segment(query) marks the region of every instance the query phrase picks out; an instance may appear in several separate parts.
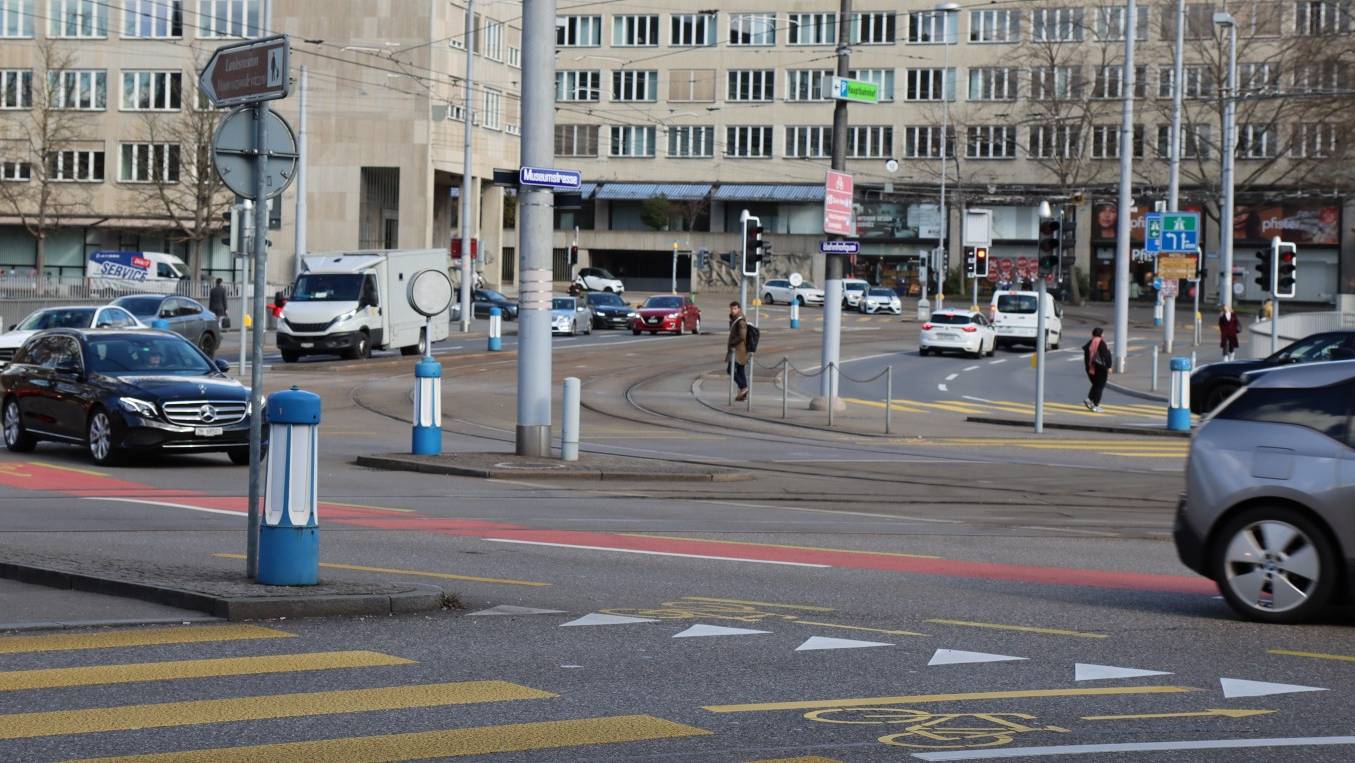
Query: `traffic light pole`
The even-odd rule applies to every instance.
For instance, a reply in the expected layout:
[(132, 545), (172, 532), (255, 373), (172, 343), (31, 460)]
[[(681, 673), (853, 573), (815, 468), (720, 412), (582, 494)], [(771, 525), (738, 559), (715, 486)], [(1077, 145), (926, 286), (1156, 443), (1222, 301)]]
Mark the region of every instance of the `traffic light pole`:
[[(825, 372), (821, 375), (820, 398), (811, 401), (811, 408), (825, 407), (830, 410), (839, 403), (837, 397), (835, 368), (839, 366), (842, 301), (843, 254), (825, 254), (825, 278), (824, 321), (821, 355), (821, 367)], [(846, 153), (848, 138), (848, 122), (847, 101), (838, 98), (835, 103), (833, 118), (832, 157), (831, 166), (834, 171), (846, 172)], [(841, 0), (837, 24), (840, 32), (838, 36), (836, 71), (837, 77), (848, 78), (850, 67), (850, 25), (852, 9), (852, 0)], [(842, 236), (832, 236), (830, 240), (843, 240)]]
[(1125, 12), (1125, 40), (1122, 82), (1123, 82), (1122, 121), (1119, 134), (1120, 162), (1114, 285), (1115, 309), (1114, 334), (1115, 370), (1121, 374), (1125, 371), (1129, 333), (1129, 292), (1131, 241), (1132, 195), (1134, 96), (1136, 75), (1134, 59), (1137, 9), (1136, 0), (1128, 0)]

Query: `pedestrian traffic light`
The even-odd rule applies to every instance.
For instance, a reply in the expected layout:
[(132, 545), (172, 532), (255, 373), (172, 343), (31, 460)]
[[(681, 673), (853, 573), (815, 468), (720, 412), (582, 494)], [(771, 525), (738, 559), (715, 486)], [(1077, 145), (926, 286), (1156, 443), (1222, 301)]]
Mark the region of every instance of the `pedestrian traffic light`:
[(987, 278), (989, 274), (989, 252), (987, 247), (977, 247), (975, 250), (975, 258), (974, 277), (981, 278)]
[(743, 266), (743, 275), (748, 276), (756, 276), (759, 271), (759, 265), (764, 255), (764, 248), (765, 244), (762, 239), (764, 229), (760, 224), (751, 222), (757, 218), (750, 218), (745, 230)]
[(965, 278), (976, 278), (976, 249), (967, 247), (964, 251), (964, 262)]
[(1039, 240), (1038, 244), (1039, 252), (1038, 264), (1040, 275), (1053, 274), (1058, 268), (1061, 223), (1055, 219), (1041, 220), (1039, 231)]
[(1259, 287), (1262, 292), (1268, 294), (1272, 292), (1272, 271), (1271, 252), (1270, 248), (1256, 250), (1255, 254), (1257, 261), (1255, 269), (1258, 274), (1254, 281)]
[(1297, 261), (1296, 245), (1289, 243), (1279, 243), (1279, 256), (1274, 294), (1275, 298), (1292, 298), (1296, 296)]

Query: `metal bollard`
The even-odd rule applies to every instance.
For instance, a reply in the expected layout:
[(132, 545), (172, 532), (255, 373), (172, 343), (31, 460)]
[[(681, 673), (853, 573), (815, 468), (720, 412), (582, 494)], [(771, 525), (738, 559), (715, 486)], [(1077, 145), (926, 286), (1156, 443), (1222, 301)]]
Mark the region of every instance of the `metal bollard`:
[(886, 384), (885, 431), (887, 435), (892, 433), (892, 365), (886, 368), (885, 380)]
[(1192, 370), (1197, 367), (1197, 358), (1196, 360), (1197, 353), (1193, 350), (1190, 357), (1191, 365)]
[(1154, 327), (1162, 327), (1164, 316), (1164, 306), (1161, 297), (1159, 296), (1154, 305)]
[(827, 406), (828, 412), (828, 423), (829, 427), (834, 427), (836, 392), (836, 364), (830, 363), (825, 371), (829, 376), (829, 393)]
[(1155, 344), (1152, 348), (1152, 372), (1150, 390), (1154, 392), (1158, 391), (1159, 381), (1159, 347)]
[(321, 398), (294, 386), (289, 390), (269, 395), (266, 402), (269, 439), (263, 521), (259, 529), (257, 582), (267, 585), (315, 585), (318, 577), (317, 474), (318, 452), (318, 427), (321, 417)]
[(733, 353), (731, 351), (728, 370), (729, 380), (729, 400), (728, 405), (732, 407), (734, 405), (736, 394), (736, 388), (734, 376), (735, 366), (736, 361)]
[(789, 364), (787, 358), (783, 358), (782, 365), (782, 388), (781, 417), (784, 419), (788, 417), (788, 393), (789, 371)]
[(790, 329), (798, 329), (800, 326), (799, 311), (799, 302), (797, 300), (791, 302), (790, 309)]
[(502, 350), (502, 341), (501, 337), (502, 327), (502, 310), (498, 307), (491, 307), (489, 313), (489, 324), (488, 351), (497, 352)]
[(413, 402), (412, 454), (417, 455), (440, 455), (442, 441), (441, 418), (441, 364), (426, 356), (415, 365), (416, 379)]
[(746, 374), (748, 386), (747, 388), (748, 392), (746, 399), (746, 411), (752, 412), (753, 406), (753, 398), (754, 378), (756, 365), (755, 356), (750, 353), (748, 357), (748, 362), (746, 366)]
[(567, 377), (563, 383), (563, 402), (561, 440), (561, 458), (565, 461), (577, 461), (579, 456), (579, 442), (581, 387), (580, 379), (573, 377)]
[(1180, 357), (1173, 357), (1170, 362), (1171, 374), (1171, 389), (1167, 428), (1174, 431), (1189, 431), (1191, 426), (1190, 399), (1190, 388), (1189, 383), (1192, 364), (1188, 358)]

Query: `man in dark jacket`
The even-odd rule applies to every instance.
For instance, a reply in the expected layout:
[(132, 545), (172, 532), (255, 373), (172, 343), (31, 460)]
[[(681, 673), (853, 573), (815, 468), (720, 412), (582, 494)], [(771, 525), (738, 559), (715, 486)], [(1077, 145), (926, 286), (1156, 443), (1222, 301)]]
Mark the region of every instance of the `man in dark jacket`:
[(1092, 330), (1092, 338), (1083, 346), (1085, 370), (1091, 383), (1089, 395), (1084, 401), (1084, 405), (1090, 410), (1098, 413), (1102, 412), (1101, 401), (1113, 361), (1113, 357), (1108, 345), (1103, 338), (1103, 328), (1097, 327)]
[(217, 278), (213, 287), (209, 293), (209, 309), (217, 318), (219, 323), (228, 315), (227, 294), (221, 278)]
[(748, 394), (748, 385), (746, 373), (746, 365), (748, 361), (747, 338), (747, 324), (739, 302), (730, 302), (730, 329), (727, 345), (726, 368), (732, 358), (734, 366), (733, 374), (734, 382), (738, 388), (737, 401), (742, 401), (746, 399)]

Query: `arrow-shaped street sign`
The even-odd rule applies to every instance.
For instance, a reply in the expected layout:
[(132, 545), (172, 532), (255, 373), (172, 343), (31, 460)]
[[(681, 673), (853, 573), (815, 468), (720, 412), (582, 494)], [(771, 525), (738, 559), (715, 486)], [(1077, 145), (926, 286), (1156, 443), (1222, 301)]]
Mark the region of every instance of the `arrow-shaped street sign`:
[(1206, 709), (1208, 710), (1165, 713), (1131, 714), (1123, 715), (1083, 716), (1082, 720), (1093, 721), (1118, 720), (1158, 719), (1200, 717), (1218, 717), (1241, 718), (1269, 714), (1276, 711), (1263, 709)]
[(288, 97), (290, 87), (290, 44), (287, 35), (276, 35), (221, 47), (215, 50), (199, 76), (199, 85), (206, 97), (218, 108), (254, 103)]

